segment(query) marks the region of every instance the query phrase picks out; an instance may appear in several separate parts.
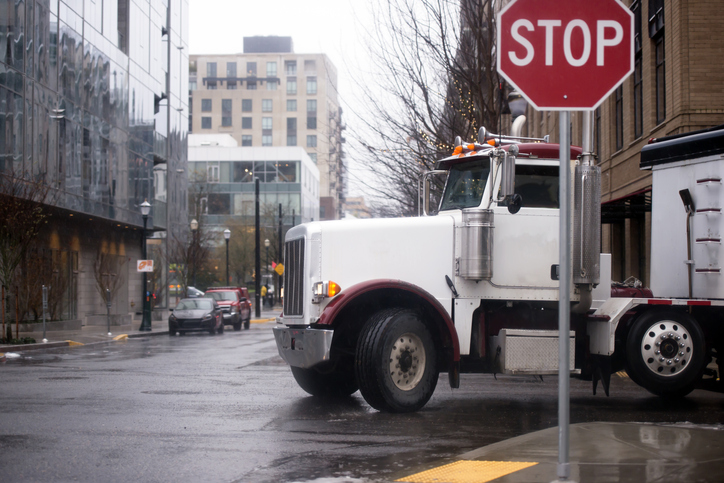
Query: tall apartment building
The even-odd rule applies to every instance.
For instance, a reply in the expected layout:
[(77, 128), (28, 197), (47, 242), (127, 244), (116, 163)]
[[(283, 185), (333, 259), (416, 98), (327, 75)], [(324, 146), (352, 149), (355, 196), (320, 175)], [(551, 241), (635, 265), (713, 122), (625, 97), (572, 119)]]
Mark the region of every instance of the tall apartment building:
[[(48, 190), (45, 207), (49, 216), (32, 251), (41, 266), (25, 265), (13, 283), (29, 285), (36, 275), (49, 285), (53, 304), (49, 316), (84, 324), (106, 324), (106, 304), (98, 280), (113, 287), (111, 312), (115, 323), (138, 321), (142, 305), (142, 278), (135, 265), (142, 255), (144, 221), (139, 207), (146, 199), (153, 207), (147, 222), (149, 232), (158, 233), (150, 240), (149, 252), (161, 266), (156, 290), (156, 307), (165, 306), (163, 258), (167, 233), (188, 232), (186, 209), (186, 150), (188, 103), (188, 0), (133, 0), (80, 1), (76, 0), (0, 0), (0, 30), (3, 40), (0, 52), (0, 175), (42, 181)], [(28, 290), (40, 301), (39, 286)]]
[[(717, 1), (706, 0), (623, 0), (635, 15), (635, 71), (594, 113), (594, 149), (602, 174), (602, 250), (612, 254), (612, 275), (614, 280), (623, 280), (632, 275), (648, 284), (650, 271), (651, 208), (651, 172), (639, 170), (641, 148), (651, 139), (698, 130), (724, 124), (724, 31), (721, 27), (724, 22), (724, 12)], [(537, 112), (528, 105), (525, 135), (536, 136), (550, 134), (552, 139), (558, 139), (558, 117), (556, 112)], [(574, 144), (581, 144), (581, 113), (572, 112), (572, 140)]]
[(294, 54), (291, 37), (244, 37), (244, 53), (231, 55), (191, 55), (190, 60), (190, 107), (189, 130), (196, 134), (223, 133), (232, 135), (242, 147), (301, 146), (318, 166), (320, 173), (320, 219), (340, 219), (345, 190), (345, 170), (342, 152), (342, 110), (339, 105), (336, 68), (325, 54)]

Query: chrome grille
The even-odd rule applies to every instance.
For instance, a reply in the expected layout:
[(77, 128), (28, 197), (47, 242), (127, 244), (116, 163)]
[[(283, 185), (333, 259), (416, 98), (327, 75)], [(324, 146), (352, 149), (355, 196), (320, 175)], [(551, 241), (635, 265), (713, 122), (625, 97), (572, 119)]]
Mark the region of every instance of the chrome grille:
[(304, 250), (305, 246), (303, 238), (286, 242), (285, 246), (284, 295), (284, 315), (295, 316), (299, 316), (303, 315), (304, 280)]

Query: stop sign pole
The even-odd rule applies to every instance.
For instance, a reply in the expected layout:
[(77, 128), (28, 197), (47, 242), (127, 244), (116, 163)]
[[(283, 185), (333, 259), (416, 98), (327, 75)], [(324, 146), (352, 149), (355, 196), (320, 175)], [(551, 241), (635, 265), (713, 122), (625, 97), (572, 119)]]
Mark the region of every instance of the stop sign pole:
[[(518, 90), (537, 110), (559, 110), (560, 201), (559, 288), (559, 412), (559, 456), (557, 468), (557, 481), (570, 481), (569, 443), (570, 381), (570, 303), (571, 275), (570, 156), (570, 110), (583, 110), (588, 116), (634, 71), (633, 13), (618, 0), (513, 0), (497, 14), (497, 67), (499, 74)], [(583, 146), (592, 146), (590, 129), (585, 129)]]

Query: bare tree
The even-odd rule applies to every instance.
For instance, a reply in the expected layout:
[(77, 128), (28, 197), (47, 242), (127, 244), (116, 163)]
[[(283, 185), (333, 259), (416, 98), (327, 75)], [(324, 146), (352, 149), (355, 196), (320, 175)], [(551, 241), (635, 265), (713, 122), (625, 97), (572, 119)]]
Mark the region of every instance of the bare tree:
[(451, 153), (456, 135), (465, 140), (474, 140), (481, 125), (491, 129), (499, 124), (500, 106), (499, 81), (495, 66), (494, 45), (495, 35), (494, 0), (379, 0), (375, 7), (376, 30), (369, 32), (379, 89), (365, 89), (364, 104), (368, 107), (361, 124), (352, 134), (361, 147), (360, 160), (377, 178), (373, 181), (363, 182), (372, 196), (371, 204), (374, 210), (383, 214), (414, 215), (418, 208), (418, 181), (421, 173), (434, 167), (434, 162)]
[(115, 300), (118, 293), (125, 283), (123, 268), (127, 260), (125, 257), (102, 252), (99, 248), (93, 264), (93, 273), (96, 284), (95, 287), (100, 296), (100, 300), (104, 306), (106, 302), (106, 290), (110, 291), (112, 300)]
[[(0, 285), (9, 289), (13, 284), (16, 288), (15, 293), (19, 294), (19, 284), (21, 273), (19, 266), (25, 258), (33, 241), (38, 235), (43, 225), (50, 216), (44, 204), (49, 202), (50, 188), (45, 184), (42, 178), (38, 179), (9, 170), (0, 172)], [(5, 314), (5, 298), (2, 302), (2, 315)], [(16, 332), (20, 317), (16, 317)], [(3, 334), (5, 323), (3, 315)]]
[(203, 222), (203, 217), (201, 217), (196, 230), (192, 230), (190, 236), (186, 236), (173, 234), (169, 241), (168, 254), (168, 266), (173, 268), (176, 278), (177, 284), (181, 286), (182, 294), (186, 294), (188, 288), (193, 282), (198, 274), (205, 265), (209, 259), (211, 254), (210, 247), (217, 236), (208, 230)]

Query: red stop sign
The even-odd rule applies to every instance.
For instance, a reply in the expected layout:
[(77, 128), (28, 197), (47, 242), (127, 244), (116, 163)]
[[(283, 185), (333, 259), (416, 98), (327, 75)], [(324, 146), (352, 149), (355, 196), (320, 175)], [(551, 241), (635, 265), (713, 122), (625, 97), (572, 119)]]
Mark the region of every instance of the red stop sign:
[(579, 110), (594, 109), (634, 70), (633, 13), (617, 0), (514, 0), (497, 14), (497, 70), (511, 84), (537, 109), (554, 110)]

